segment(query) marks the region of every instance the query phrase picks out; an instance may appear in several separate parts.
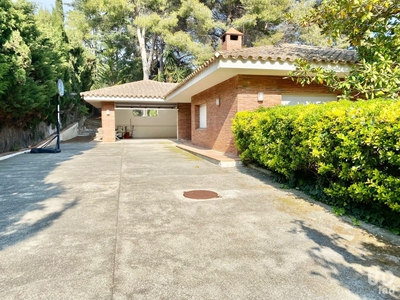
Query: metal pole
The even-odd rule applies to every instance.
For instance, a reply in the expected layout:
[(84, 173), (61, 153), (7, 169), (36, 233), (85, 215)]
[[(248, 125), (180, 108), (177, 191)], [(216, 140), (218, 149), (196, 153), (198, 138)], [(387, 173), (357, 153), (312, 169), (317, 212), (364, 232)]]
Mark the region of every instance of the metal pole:
[(57, 102), (57, 140), (56, 149), (59, 150), (60, 150), (60, 95), (58, 95)]

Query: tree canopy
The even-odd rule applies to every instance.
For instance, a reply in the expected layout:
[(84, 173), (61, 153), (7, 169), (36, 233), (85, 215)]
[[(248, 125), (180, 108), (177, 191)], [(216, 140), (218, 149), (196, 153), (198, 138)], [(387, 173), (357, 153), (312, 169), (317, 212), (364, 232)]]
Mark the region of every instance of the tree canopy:
[(65, 107), (79, 109), (80, 101), (79, 96), (73, 96), (69, 93), (73, 91), (77, 93), (84, 89), (90, 88), (91, 82), (85, 79), (91, 74), (84, 75), (87, 65), (83, 55), (84, 50), (80, 44), (71, 45), (64, 30), (62, 10), (57, 9), (51, 13), (44, 10), (37, 11), (35, 5), (24, 0), (13, 2), (6, 0), (0, 0), (0, 28), (1, 32), (0, 43), (0, 125), (8, 125), (29, 128), (43, 121), (50, 123), (55, 123), (55, 102), (57, 94), (56, 79), (61, 79), (65, 82), (68, 93), (63, 99)]
[(352, 48), (358, 52), (359, 63), (355, 65), (352, 71), (343, 79), (337, 78), (334, 72), (315, 67), (304, 61), (299, 61), (297, 70), (292, 73), (295, 79), (303, 84), (313, 82), (324, 83), (333, 89), (343, 92), (343, 96), (349, 98), (363, 98), (368, 99), (378, 97), (386, 97), (395, 98), (399, 96), (400, 88), (400, 3), (395, 0), (324, 0), (321, 5), (313, 9), (309, 15), (304, 19), (304, 25), (315, 24), (321, 28), (322, 32), (335, 38), (344, 35)]
[(300, 27), (301, 16), (305, 15), (316, 2), (312, 0), (264, 0), (260, 1), (246, 0), (178, 0), (174, 1), (158, 0), (119, 0), (115, 1), (103, 0), (75, 0), (67, 22), (69, 28), (82, 37), (85, 43), (97, 60), (94, 88), (141, 79), (152, 79), (177, 82), (183, 79), (195, 68), (210, 58), (219, 45), (219, 37), (231, 26), (245, 33), (244, 46), (254, 46), (287, 42), (315, 45), (327, 45), (330, 40), (321, 33), (317, 25), (310, 28)]

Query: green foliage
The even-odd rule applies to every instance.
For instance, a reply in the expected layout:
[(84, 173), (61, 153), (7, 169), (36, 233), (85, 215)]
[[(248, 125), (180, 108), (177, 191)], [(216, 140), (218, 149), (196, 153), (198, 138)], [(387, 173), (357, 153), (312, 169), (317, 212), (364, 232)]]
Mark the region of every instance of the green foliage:
[(10, 149), (11, 152), (15, 152), (20, 150), (21, 148), (22, 147), (18, 144), (14, 144)]
[(360, 226), (360, 220), (356, 219), (358, 218), (352, 217), (351, 216), (351, 221), (354, 226)]
[[(214, 0), (203, 1), (213, 12), (214, 19), (222, 23), (227, 27), (234, 27), (244, 33), (244, 45), (249, 47), (252, 46), (259, 46), (283, 43), (295, 43), (313, 45), (326, 45), (331, 44), (328, 37), (321, 33), (320, 28), (316, 25), (307, 28), (301, 27), (302, 17), (309, 13), (312, 7), (318, 5), (320, 1), (308, 0), (280, 0), (276, 1), (268, 0), (257, 1), (251, 0), (241, 0), (243, 1), (232, 0), (228, 1)], [(224, 27), (215, 28), (215, 34), (218, 38), (221, 31)]]
[(267, 108), (252, 112), (239, 112), (233, 122), (233, 130), (237, 147), (242, 152), (241, 157), (246, 162), (252, 162), (281, 174), (291, 186), (300, 186), (318, 199), (351, 213), (357, 218), (392, 228), (400, 228), (400, 101), (386, 100), (375, 100), (354, 102), (344, 101), (315, 105)]
[[(0, 73), (2, 83), (0, 87), (0, 119), (3, 124), (10, 124), (16, 126), (26, 126), (38, 123), (39, 121), (46, 120), (50, 112), (48, 108), (50, 100), (56, 93), (56, 87), (57, 71), (55, 67), (61, 64), (61, 59), (50, 42), (41, 35), (35, 23), (34, 14), (34, 6), (27, 2), (21, 0), (9, 6), (8, 15), (9, 23), (5, 25), (9, 33), (4, 40), (0, 53), (3, 62), (0, 68)], [(0, 7), (1, 12), (5, 7)]]
[[(0, 13), (1, 46), (0, 51), (0, 123), (32, 130), (39, 122), (56, 123), (55, 117), (57, 94), (57, 79), (63, 79), (66, 92), (61, 101), (61, 107), (64, 114), (73, 113), (80, 105), (81, 100), (78, 95), (72, 97), (71, 92), (78, 93), (84, 89), (88, 89), (91, 84), (91, 77), (90, 64), (86, 64), (84, 56), (84, 49), (76, 42), (70, 43), (65, 31), (63, 23), (62, 0), (57, 0), (56, 10), (51, 13), (41, 9), (36, 12), (36, 7), (32, 3), (22, 0), (15, 2), (10, 2), (6, 0), (1, 0)], [(69, 119), (65, 115), (63, 119)]]
[[(67, 19), (67, 36), (76, 36), (83, 41), (86, 47), (96, 59), (96, 72), (94, 88), (102, 87), (142, 79), (153, 79), (170, 82), (179, 82), (192, 70), (209, 59), (220, 44), (219, 38), (226, 29), (233, 26), (244, 33), (245, 46), (253, 46), (286, 42), (308, 44), (326, 45), (330, 42), (316, 25), (311, 28), (304, 28), (300, 26), (302, 16), (309, 12), (316, 1), (304, 0), (265, 0), (261, 1), (235, 0), (224, 1), (218, 0), (146, 1), (110, 0), (74, 0), (73, 5), (74, 9)], [(173, 67), (174, 71), (169, 66)]]
[(341, 207), (340, 208), (336, 207), (332, 207), (332, 212), (337, 216), (341, 216), (345, 215), (346, 211), (345, 208)]
[(88, 115), (90, 111), (88, 107), (84, 105), (81, 105), (80, 108), (80, 115), (84, 115), (82, 116)]
[(359, 61), (348, 75), (343, 79), (338, 78), (334, 72), (313, 66), (305, 61), (298, 61), (296, 72), (291, 73), (293, 79), (303, 84), (307, 84), (311, 82), (323, 83), (335, 90), (341, 91), (345, 98), (359, 98), (372, 99), (377, 97), (396, 98), (400, 92), (400, 68), (399, 64), (400, 56), (400, 2), (392, 0), (343, 0), (339, 1), (333, 0), (325, 0), (305, 18), (304, 24), (311, 25), (317, 25), (321, 28), (322, 32), (335, 38), (345, 36), (352, 47), (358, 53)]

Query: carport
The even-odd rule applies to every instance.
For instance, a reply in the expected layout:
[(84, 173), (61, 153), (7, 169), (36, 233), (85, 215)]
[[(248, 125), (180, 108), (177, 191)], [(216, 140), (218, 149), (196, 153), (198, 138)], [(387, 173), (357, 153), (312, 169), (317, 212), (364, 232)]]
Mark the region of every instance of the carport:
[(116, 137), (123, 138), (177, 138), (178, 117), (177, 104), (173, 103), (165, 102), (164, 95), (175, 87), (176, 83), (165, 83), (148, 80), (144, 80), (90, 91), (81, 93), (81, 97), (86, 101), (95, 107), (101, 109), (103, 137), (103, 141), (110, 142), (114, 142)]

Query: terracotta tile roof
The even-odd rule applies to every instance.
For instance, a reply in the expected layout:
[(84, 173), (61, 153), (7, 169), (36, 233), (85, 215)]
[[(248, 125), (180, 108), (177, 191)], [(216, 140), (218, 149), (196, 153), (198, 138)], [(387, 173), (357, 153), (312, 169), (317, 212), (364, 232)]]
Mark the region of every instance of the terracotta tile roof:
[(149, 80), (138, 81), (99, 89), (81, 93), (82, 98), (89, 97), (117, 97), (140, 98), (164, 98), (164, 96), (178, 84), (174, 83), (166, 83)]
[(231, 28), (227, 30), (223, 35), (232, 34), (239, 35), (243, 36), (244, 34), (233, 28)]
[(276, 46), (266, 46), (247, 48), (236, 50), (232, 50), (220, 51), (216, 53), (216, 56), (220, 55), (224, 58), (260, 60), (283, 61), (290, 61), (292, 62), (300, 58), (305, 59), (311, 62), (321, 62), (339, 64), (355, 63), (357, 60), (357, 56), (356, 51), (312, 46), (289, 44), (283, 44)]
[(357, 62), (358, 60), (356, 51), (323, 47), (289, 44), (273, 45), (239, 49), (233, 50), (217, 51), (213, 57), (195, 70), (179, 84), (168, 93), (170, 94), (188, 81), (193, 78), (206, 69), (221, 57), (225, 59), (242, 60), (286, 61), (293, 62), (297, 59), (302, 58), (312, 62), (317, 62), (339, 64), (352, 64)]

